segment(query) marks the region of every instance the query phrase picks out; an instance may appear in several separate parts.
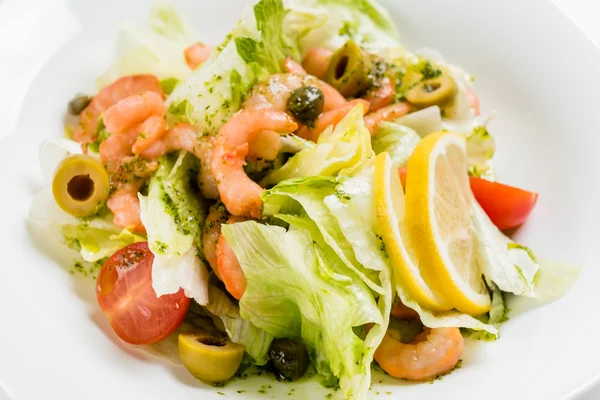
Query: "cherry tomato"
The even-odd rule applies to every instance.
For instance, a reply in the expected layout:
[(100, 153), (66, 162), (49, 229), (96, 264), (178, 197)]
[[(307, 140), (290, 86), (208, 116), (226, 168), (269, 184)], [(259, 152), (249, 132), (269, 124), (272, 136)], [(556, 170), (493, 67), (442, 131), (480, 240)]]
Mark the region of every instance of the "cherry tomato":
[[(535, 206), (538, 196), (538, 194), (495, 182), (491, 182), (480, 178), (470, 177), (470, 185), (475, 198), (490, 218), (493, 223), (501, 230), (505, 230), (517, 227), (525, 221)], [(399, 172), (403, 188), (406, 184), (406, 168), (401, 168)]]
[(470, 177), (470, 184), (473, 194), (476, 199), (495, 225), (501, 230), (505, 230), (517, 227), (525, 221), (533, 209), (538, 198), (538, 194), (495, 182), (491, 182), (486, 180), (474, 177)]
[(152, 264), (155, 256), (150, 252), (147, 242), (138, 242), (130, 245), (120, 250), (107, 260), (101, 269), (97, 281), (96, 291), (98, 303), (116, 334), (125, 341), (132, 344), (149, 344), (157, 342), (169, 336), (182, 322), (187, 312), (190, 301), (185, 295), (182, 289), (177, 293), (157, 297), (152, 285)]

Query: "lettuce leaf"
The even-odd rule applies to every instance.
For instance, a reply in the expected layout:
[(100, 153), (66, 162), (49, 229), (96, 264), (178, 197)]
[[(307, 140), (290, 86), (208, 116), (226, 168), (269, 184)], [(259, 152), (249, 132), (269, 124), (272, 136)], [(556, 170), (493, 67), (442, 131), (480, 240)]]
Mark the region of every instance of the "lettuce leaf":
[(205, 206), (201, 201), (194, 184), (198, 169), (197, 160), (186, 152), (180, 152), (178, 157), (171, 155), (164, 156), (159, 159), (159, 168), (156, 175), (150, 180), (147, 197), (139, 194), (142, 221), (148, 233), (149, 248), (155, 256), (152, 268), (153, 288), (158, 296), (175, 293), (182, 287), (187, 296), (196, 300), (199, 304), (204, 305), (208, 300), (208, 271), (198, 254), (201, 243), (201, 229), (206, 213)]
[(287, 55), (299, 55), (295, 40), (284, 34), (283, 26), (288, 10), (285, 9), (281, 0), (261, 0), (252, 8), (246, 10), (242, 19), (215, 50), (213, 56), (176, 88), (167, 100), (170, 114), (183, 103), (189, 105), (189, 120), (205, 133), (214, 134), (240, 107), (244, 96), (256, 83), (272, 74), (283, 71), (282, 59)]
[(478, 203), (474, 200), (472, 215), (475, 231), (475, 251), (480, 263), (484, 276), (498, 286), (500, 290), (522, 296), (535, 297), (535, 281), (539, 270), (539, 266), (532, 252), (526, 247), (515, 243), (498, 230)]
[(332, 129), (331, 127), (321, 134), (315, 146), (301, 151), (292, 156), (281, 168), (272, 172), (260, 183), (264, 186), (268, 186), (287, 179), (308, 176), (321, 176), (350, 175), (372, 158), (371, 136), (364, 123), (363, 117), (364, 113), (362, 106), (358, 105), (349, 113)]
[(467, 154), (469, 165), (469, 175), (479, 177), (490, 180), (494, 180), (494, 171), (492, 161), (495, 151), (495, 142), (493, 136), (488, 131), (486, 125), (482, 125), (474, 128), (472, 132), (467, 139)]
[(412, 153), (421, 139), (419, 135), (412, 129), (397, 123), (389, 122), (382, 122), (379, 127), (376, 134), (372, 139), (372, 143), (373, 149), (376, 154), (387, 152), (396, 166), (401, 167), (405, 166)]
[(60, 231), (64, 243), (74, 250), (79, 251), (84, 261), (91, 262), (95, 262), (106, 257), (109, 257), (120, 249), (130, 244), (147, 240), (142, 236), (137, 235), (126, 229), (122, 230), (114, 224), (101, 220), (93, 220), (89, 222), (83, 222), (77, 225), (67, 224), (61, 226)]
[(289, 0), (285, 2), (291, 9), (290, 15), (286, 21), (286, 27), (295, 31), (298, 36), (301, 49), (303, 53), (312, 47), (316, 46), (328, 48), (334, 50), (342, 46), (348, 39), (352, 39), (371, 52), (377, 53), (381, 50), (389, 47), (398, 46), (398, 37), (397, 30), (387, 11), (372, 0)]
[(161, 79), (172, 77), (182, 80), (186, 78), (191, 72), (185, 61), (184, 50), (193, 42), (196, 35), (191, 23), (176, 11), (169, 1), (163, 0), (155, 0), (149, 15), (148, 26), (141, 27), (128, 23), (123, 25), (120, 32), (118, 53), (119, 61), (98, 78), (96, 82), (98, 89), (105, 87), (121, 76), (142, 73), (148, 73), (156, 75)]
[[(305, 344), (318, 372), (329, 382), (338, 377), (345, 397), (365, 398), (369, 385), (370, 359), (364, 355), (373, 351), (352, 329), (367, 323), (383, 324), (372, 296), (365, 298), (355, 295), (363, 292), (350, 279), (338, 279), (325, 260), (323, 251), (318, 248), (306, 230), (292, 227), (287, 231), (282, 227), (261, 225), (252, 221), (223, 226), (223, 232), (241, 264), (248, 282), (246, 291), (240, 302), (240, 312), (243, 317), (275, 337), (299, 339)], [(375, 312), (360, 311), (365, 308), (374, 308)]]
[(208, 291), (209, 295), (209, 300), (205, 307), (208, 312), (214, 316), (220, 319), (231, 341), (243, 345), (246, 351), (253, 359), (253, 363), (259, 365), (264, 365), (269, 361), (268, 352), (273, 336), (244, 319), (240, 315), (239, 306), (232, 301), (225, 292), (213, 285), (209, 285)]
[(430, 133), (442, 131), (444, 128), (442, 123), (441, 112), (440, 108), (437, 106), (432, 106), (406, 115), (394, 121), (396, 123), (412, 129), (420, 136), (424, 137)]

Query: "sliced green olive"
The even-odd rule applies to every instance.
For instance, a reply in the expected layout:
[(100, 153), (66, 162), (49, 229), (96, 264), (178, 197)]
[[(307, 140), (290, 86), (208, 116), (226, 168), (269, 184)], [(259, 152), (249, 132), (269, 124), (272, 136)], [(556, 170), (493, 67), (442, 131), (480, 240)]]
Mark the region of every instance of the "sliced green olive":
[(224, 382), (230, 379), (237, 371), (241, 363), (245, 351), (243, 346), (232, 342), (224, 337), (213, 335), (203, 332), (191, 333), (179, 334), (178, 341), (178, 349), (180, 358), (187, 369), (196, 379), (207, 382)]
[(299, 122), (309, 127), (314, 127), (315, 121), (323, 111), (324, 103), (324, 93), (319, 89), (312, 86), (303, 86), (292, 91), (287, 103), (287, 111)]
[(269, 356), (273, 366), (281, 379), (294, 380), (303, 376), (308, 366), (309, 360), (308, 353), (304, 345), (289, 339), (275, 339), (272, 343), (269, 350)]
[(68, 108), (69, 112), (73, 115), (78, 115), (89, 105), (93, 98), (89, 96), (83, 95), (78, 95), (68, 103)]
[(99, 161), (92, 157), (87, 155), (74, 155), (65, 159), (60, 163), (55, 172), (52, 187), (53, 195), (57, 204), (66, 212), (76, 217), (84, 217), (94, 214), (102, 206), (109, 196), (110, 188), (108, 175), (104, 167)]
[(346, 97), (354, 97), (369, 87), (369, 75), (371, 71), (371, 60), (359, 46), (353, 40), (348, 40), (344, 45), (333, 54), (326, 75), (325, 80), (342, 94)]
[(425, 80), (416, 85), (406, 92), (405, 97), (410, 103), (419, 108), (424, 108), (436, 105), (442, 108), (451, 104), (457, 93), (457, 87), (455, 81), (450, 77), (446, 75), (442, 75), (432, 79)]

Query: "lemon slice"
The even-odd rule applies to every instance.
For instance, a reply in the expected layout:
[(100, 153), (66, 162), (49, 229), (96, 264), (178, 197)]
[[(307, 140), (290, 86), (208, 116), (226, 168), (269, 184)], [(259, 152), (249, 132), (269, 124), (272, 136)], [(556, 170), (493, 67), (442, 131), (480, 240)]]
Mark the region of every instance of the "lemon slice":
[(471, 214), (471, 204), (474, 200), (470, 189), (467, 171), (466, 140), (463, 135), (447, 132), (440, 132), (429, 135), (423, 139), (415, 149), (408, 162), (406, 202), (406, 223), (410, 237), (420, 261), (420, 270), (429, 286), (455, 308), (462, 312), (472, 315), (479, 315), (489, 311), (491, 303), (489, 294), (482, 277), (482, 272), (475, 256), (475, 244)]
[(405, 245), (409, 242), (405, 222), (405, 197), (399, 176), (398, 169), (393, 163), (387, 152), (378, 155), (375, 160), (374, 189), (374, 196), (376, 207), (376, 213), (382, 238), (393, 269), (396, 282), (404, 287), (411, 296), (422, 306), (435, 311), (445, 311), (451, 309), (451, 305), (445, 303), (440, 296), (436, 295), (426, 283), (421, 274), (413, 249)]

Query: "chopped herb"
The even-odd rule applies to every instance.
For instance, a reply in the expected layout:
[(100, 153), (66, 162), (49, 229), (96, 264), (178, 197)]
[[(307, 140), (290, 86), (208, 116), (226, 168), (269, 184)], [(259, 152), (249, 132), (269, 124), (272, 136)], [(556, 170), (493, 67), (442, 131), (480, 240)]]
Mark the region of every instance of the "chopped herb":
[(173, 77), (169, 77), (164, 79), (160, 81), (160, 85), (162, 90), (166, 95), (170, 95), (173, 91), (179, 82), (178, 78)]

